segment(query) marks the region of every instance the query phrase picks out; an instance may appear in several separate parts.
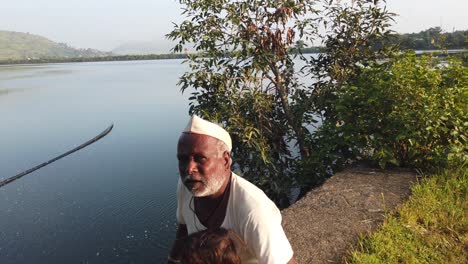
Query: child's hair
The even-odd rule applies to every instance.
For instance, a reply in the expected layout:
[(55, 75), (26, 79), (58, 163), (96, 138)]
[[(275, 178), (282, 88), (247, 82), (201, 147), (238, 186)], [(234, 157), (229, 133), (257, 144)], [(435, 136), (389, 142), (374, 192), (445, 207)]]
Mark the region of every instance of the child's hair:
[(194, 233), (182, 239), (180, 251), (180, 262), (184, 264), (240, 264), (241, 260), (236, 251), (236, 247), (234, 241), (234, 237), (236, 236), (233, 231), (229, 231), (223, 228), (218, 228), (216, 229), (209, 229)]

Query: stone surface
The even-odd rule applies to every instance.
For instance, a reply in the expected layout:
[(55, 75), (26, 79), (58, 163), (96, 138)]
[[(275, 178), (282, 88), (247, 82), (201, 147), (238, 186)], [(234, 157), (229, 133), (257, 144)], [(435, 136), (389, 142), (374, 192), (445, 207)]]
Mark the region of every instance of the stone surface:
[(408, 198), (410, 194), (410, 186), (417, 181), (416, 173), (405, 170), (382, 170), (362, 168), (353, 168), (338, 173), (330, 178), (322, 185), (314, 189), (290, 207), (282, 211), (283, 215), (283, 226), (295, 253), (296, 262), (301, 264), (326, 263), (341, 263), (345, 255), (356, 243), (359, 235), (375, 230), (378, 225), (382, 223), (385, 212), (392, 210)]

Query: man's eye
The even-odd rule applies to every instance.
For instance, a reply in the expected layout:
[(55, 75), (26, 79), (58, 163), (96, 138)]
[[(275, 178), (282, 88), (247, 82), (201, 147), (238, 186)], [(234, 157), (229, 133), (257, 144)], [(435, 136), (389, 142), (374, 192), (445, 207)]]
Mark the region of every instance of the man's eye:
[(188, 159), (188, 157), (184, 156), (177, 156), (178, 161), (181, 162), (186, 162)]
[(198, 162), (205, 162), (206, 161), (206, 157), (202, 156), (198, 156), (198, 155), (194, 157), (195, 161)]

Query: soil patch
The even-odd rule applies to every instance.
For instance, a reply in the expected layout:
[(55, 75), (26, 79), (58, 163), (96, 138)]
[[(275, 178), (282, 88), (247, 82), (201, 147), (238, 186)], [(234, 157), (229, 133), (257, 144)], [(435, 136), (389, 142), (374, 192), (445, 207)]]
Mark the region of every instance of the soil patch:
[(384, 170), (361, 168), (352, 168), (336, 174), (330, 178), (321, 186), (311, 191), (300, 200), (288, 208), (282, 211), (283, 219), (283, 226), (295, 253), (296, 262), (301, 264), (326, 263), (340, 263), (347, 252), (357, 241), (359, 234), (373, 231), (383, 220), (384, 213), (394, 208), (410, 196), (410, 186), (418, 180), (414, 172), (402, 170)]

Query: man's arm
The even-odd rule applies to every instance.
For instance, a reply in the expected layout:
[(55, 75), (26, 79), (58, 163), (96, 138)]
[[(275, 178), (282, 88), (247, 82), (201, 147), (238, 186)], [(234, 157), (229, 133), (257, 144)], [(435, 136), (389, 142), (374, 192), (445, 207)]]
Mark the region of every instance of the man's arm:
[(173, 243), (168, 259), (168, 263), (179, 263), (178, 260), (178, 253), (180, 250), (180, 239), (187, 236), (188, 235), (187, 226), (183, 224), (179, 224), (177, 230), (176, 234), (176, 238), (174, 242)]
[(295, 264), (296, 263), (294, 259), (294, 257), (290, 259), (287, 263), (288, 264)]

